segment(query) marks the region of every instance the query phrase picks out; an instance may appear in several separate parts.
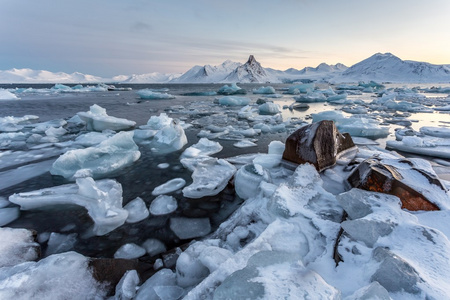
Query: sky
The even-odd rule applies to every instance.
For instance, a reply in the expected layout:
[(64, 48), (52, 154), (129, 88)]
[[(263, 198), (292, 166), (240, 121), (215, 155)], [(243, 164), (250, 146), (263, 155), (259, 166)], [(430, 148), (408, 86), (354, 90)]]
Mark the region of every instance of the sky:
[(404, 60), (424, 61), (436, 64), (450, 64), (450, 0), (413, 1), (409, 0), (281, 0), (277, 1), (261, 0), (134, 0), (130, 1), (118, 0), (0, 0), (0, 71), (15, 68), (25, 68), (71, 73), (76, 71), (99, 76), (141, 74), (154, 72), (169, 73), (181, 73), (196, 65), (217, 65), (228, 59), (244, 63), (251, 53), (265, 67), (283, 70), (290, 68), (314, 67), (323, 62), (330, 64), (342, 63), (350, 66), (378, 52), (390, 52)]

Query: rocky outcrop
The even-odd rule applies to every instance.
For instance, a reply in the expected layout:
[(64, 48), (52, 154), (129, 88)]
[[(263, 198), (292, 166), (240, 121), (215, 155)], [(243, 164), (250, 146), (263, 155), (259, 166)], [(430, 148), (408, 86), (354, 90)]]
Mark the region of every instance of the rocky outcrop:
[[(413, 211), (422, 210), (430, 211), (439, 209), (435, 199), (430, 199), (430, 196), (435, 197), (439, 197), (439, 191), (446, 194), (446, 190), (436, 175), (426, 170), (421, 169), (416, 166), (413, 161), (405, 159), (399, 160), (380, 160), (373, 157), (362, 162), (350, 175), (347, 180), (351, 186), (361, 189), (389, 194), (399, 197), (402, 203), (402, 208)], [(419, 185), (420, 181), (413, 178), (425, 178), (430, 187), (421, 188)], [(429, 193), (429, 195), (424, 194)]]
[(345, 133), (341, 134), (336, 127), (333, 121), (324, 120), (302, 127), (289, 136), (286, 141), (283, 156), (284, 160), (297, 164), (312, 163), (319, 172), (336, 164), (337, 159), (341, 156), (357, 149), (352, 140), (351, 136)]

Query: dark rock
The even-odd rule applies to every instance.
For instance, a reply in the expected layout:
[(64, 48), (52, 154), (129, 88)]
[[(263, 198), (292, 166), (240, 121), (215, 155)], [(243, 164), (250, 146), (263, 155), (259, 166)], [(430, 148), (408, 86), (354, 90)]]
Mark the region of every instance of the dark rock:
[(91, 258), (89, 262), (89, 266), (92, 270), (93, 276), (97, 281), (105, 284), (110, 288), (109, 293), (113, 293), (116, 286), (127, 270), (136, 270), (138, 273), (142, 281), (144, 281), (153, 275), (155, 272), (152, 264), (141, 261), (138, 259), (125, 259), (103, 258)]
[(353, 151), (357, 149), (354, 144), (350, 135), (346, 133), (342, 134), (338, 131), (333, 121), (324, 120), (302, 127), (289, 136), (286, 141), (285, 150), (283, 154), (283, 159), (297, 164), (312, 163), (319, 172), (336, 164), (337, 159), (344, 154)]
[[(439, 210), (438, 206), (425, 196), (417, 191), (411, 186), (404, 183), (404, 178), (401, 174), (399, 169), (392, 165), (383, 162), (375, 158), (371, 158), (362, 162), (350, 175), (347, 180), (351, 186), (361, 189), (389, 194), (399, 197), (402, 203), (402, 208), (412, 211), (423, 210), (429, 211), (434, 210)], [(445, 188), (436, 176), (426, 171), (414, 167), (414, 164), (410, 161), (405, 159), (397, 161), (408, 166), (408, 171), (413, 172), (418, 175), (424, 176), (428, 181), (430, 185), (436, 185), (445, 193)]]

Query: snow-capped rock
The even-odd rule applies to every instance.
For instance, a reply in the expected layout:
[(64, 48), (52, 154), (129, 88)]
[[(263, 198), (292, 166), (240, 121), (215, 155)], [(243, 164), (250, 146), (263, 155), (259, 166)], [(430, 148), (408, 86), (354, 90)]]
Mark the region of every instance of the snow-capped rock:
[(195, 66), (179, 77), (172, 80), (173, 83), (207, 83), (222, 82), (232, 72), (242, 64), (238, 62), (234, 62), (227, 60), (220, 65), (214, 66), (209, 65), (201, 66)]
[(240, 82), (261, 83), (274, 81), (272, 77), (271, 79), (265, 70), (258, 61), (257, 62), (253, 55), (250, 55), (248, 60), (245, 64), (238, 67), (231, 73), (226, 77), (224, 81), (231, 82)]

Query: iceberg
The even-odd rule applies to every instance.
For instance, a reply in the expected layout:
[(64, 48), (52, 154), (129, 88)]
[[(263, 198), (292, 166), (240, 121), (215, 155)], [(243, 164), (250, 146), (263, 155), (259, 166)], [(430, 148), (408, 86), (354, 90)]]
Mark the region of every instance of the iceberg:
[(250, 102), (250, 98), (245, 97), (231, 96), (225, 96), (218, 99), (220, 105), (231, 106), (241, 106), (248, 105)]
[(272, 102), (266, 102), (258, 107), (259, 113), (265, 115), (273, 115), (281, 112), (280, 111), (279, 105), (276, 104)]
[(9, 201), (21, 206), (21, 210), (32, 210), (47, 206), (71, 204), (82, 206), (86, 208), (90, 217), (95, 222), (93, 232), (99, 236), (104, 235), (110, 232), (124, 224), (128, 216), (128, 211), (122, 208), (122, 186), (114, 180), (107, 179), (103, 180), (95, 181), (91, 178), (78, 178), (75, 184), (70, 184), (29, 192), (14, 194), (9, 197)]
[(167, 93), (162, 93), (153, 91), (149, 89), (144, 89), (136, 92), (141, 99), (154, 100), (169, 99), (173, 99), (176, 97), (172, 95)]
[(78, 112), (77, 114), (85, 123), (86, 121), (87, 130), (100, 132), (107, 129), (116, 131), (127, 130), (134, 128), (136, 122), (125, 119), (118, 118), (107, 115), (106, 111), (107, 110), (95, 104), (93, 104), (88, 112)]
[(275, 94), (276, 92), (274, 88), (270, 86), (265, 87), (263, 86), (257, 89), (253, 89), (253, 94)]
[(0, 89), (0, 101), (3, 100), (18, 100), (19, 98), (14, 94), (8, 91), (9, 90)]
[(70, 150), (62, 155), (54, 162), (50, 171), (51, 175), (59, 175), (71, 180), (81, 174), (87, 174), (92, 177), (97, 178), (108, 176), (112, 173), (120, 170), (139, 159), (140, 153), (137, 146), (133, 140), (133, 132), (119, 132), (96, 146), (83, 149)]
[(236, 83), (232, 83), (231, 85), (225, 85), (220, 88), (217, 92), (217, 94), (224, 95), (230, 95), (241, 94), (245, 94), (247, 93), (246, 90), (241, 88), (236, 85)]
[(294, 98), (296, 102), (305, 103), (321, 102), (325, 102), (327, 101), (327, 97), (322, 93), (318, 91), (314, 91), (316, 92), (309, 92), (304, 95), (296, 96)]

